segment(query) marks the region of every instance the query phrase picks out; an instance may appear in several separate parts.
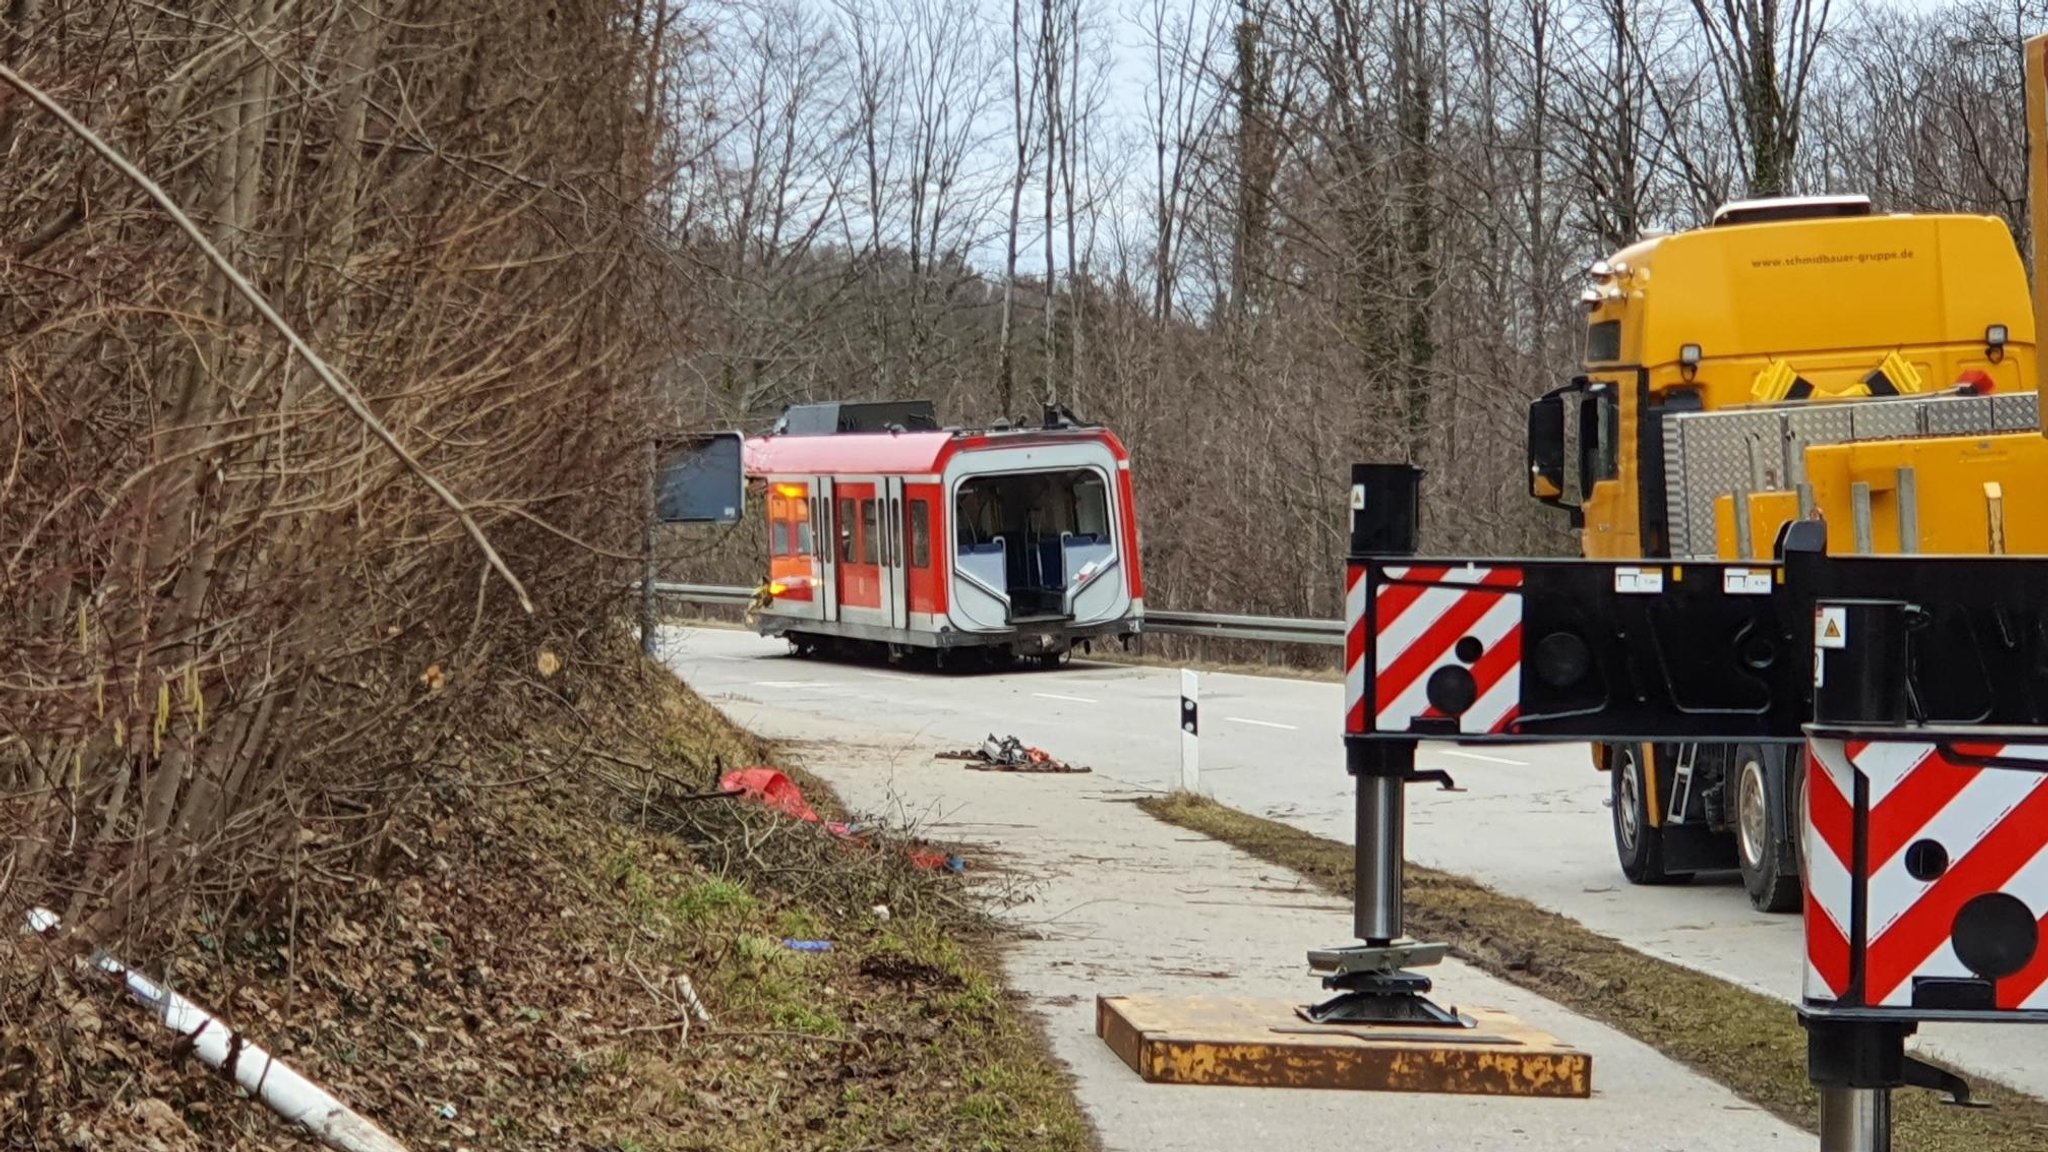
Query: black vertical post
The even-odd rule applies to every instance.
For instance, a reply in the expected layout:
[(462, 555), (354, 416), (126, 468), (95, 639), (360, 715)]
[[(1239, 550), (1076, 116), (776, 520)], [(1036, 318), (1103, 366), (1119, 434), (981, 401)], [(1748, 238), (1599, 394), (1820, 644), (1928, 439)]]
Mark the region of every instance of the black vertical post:
[[(1405, 783), (1414, 770), (1415, 742), (1379, 743), (1353, 739), (1346, 744), (1347, 771), (1356, 781), (1354, 840), (1354, 932), (1370, 946), (1385, 946), (1403, 937)], [(1408, 464), (1357, 464), (1352, 467), (1350, 552), (1353, 559), (1411, 557), (1418, 551), (1421, 469)]]
[(1813, 624), (1816, 667), (1813, 717), (1818, 723), (1895, 727), (1909, 722), (1907, 647), (1911, 606), (1898, 600), (1830, 600), (1817, 603)]
[(1408, 464), (1353, 464), (1351, 474), (1351, 515), (1350, 553), (1354, 558), (1375, 557), (1397, 558), (1415, 555), (1419, 547), (1420, 488), (1422, 469)]

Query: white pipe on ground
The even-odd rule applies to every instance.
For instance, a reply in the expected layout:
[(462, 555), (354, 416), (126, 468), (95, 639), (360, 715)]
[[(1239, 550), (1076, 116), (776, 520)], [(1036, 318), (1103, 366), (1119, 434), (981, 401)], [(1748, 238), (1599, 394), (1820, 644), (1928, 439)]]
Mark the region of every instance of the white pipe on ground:
[[(188, 1040), (201, 1061), (226, 1075), (284, 1119), (297, 1124), (336, 1152), (409, 1152), (405, 1146), (283, 1062), (251, 1042), (224, 1021), (180, 995), (125, 967), (102, 949), (90, 961), (96, 970), (123, 981), (132, 998), (152, 1010), (164, 1027)], [(58, 927), (59, 917), (48, 909), (34, 908), (28, 914), (28, 929), (40, 936)]]

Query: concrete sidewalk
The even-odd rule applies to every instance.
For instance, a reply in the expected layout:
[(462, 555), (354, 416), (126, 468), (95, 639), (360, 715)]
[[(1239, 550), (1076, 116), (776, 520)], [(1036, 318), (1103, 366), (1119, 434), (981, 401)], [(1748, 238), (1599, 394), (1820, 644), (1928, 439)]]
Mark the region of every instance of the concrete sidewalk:
[(1449, 963), (1434, 972), (1440, 1004), (1501, 1009), (1594, 1055), (1592, 1100), (1552, 1100), (1156, 1085), (1141, 1081), (1095, 1036), (1095, 998), (1102, 993), (1313, 999), (1322, 991), (1304, 966), (1306, 949), (1349, 941), (1349, 909), (1276, 867), (1147, 816), (1130, 803), (1141, 794), (1093, 775), (1011, 775), (977, 772), (932, 757), (942, 746), (917, 738), (915, 716), (860, 726), (770, 704), (725, 703), (734, 720), (772, 739), (800, 743), (805, 766), (834, 785), (851, 808), (912, 821), (939, 838), (984, 847), (969, 869), (984, 876), (995, 862), (1021, 876), (1033, 898), (1007, 915), (1028, 937), (1006, 960), (1010, 982), (1044, 1019), (1056, 1053), (1076, 1077), (1079, 1096), (1110, 1150), (1140, 1152), (1258, 1147), (1250, 1142), (1285, 1138), (1285, 1152), (1339, 1152), (1364, 1143), (1377, 1148), (1707, 1152), (1813, 1148), (1816, 1141), (1633, 1040), (1463, 965)]

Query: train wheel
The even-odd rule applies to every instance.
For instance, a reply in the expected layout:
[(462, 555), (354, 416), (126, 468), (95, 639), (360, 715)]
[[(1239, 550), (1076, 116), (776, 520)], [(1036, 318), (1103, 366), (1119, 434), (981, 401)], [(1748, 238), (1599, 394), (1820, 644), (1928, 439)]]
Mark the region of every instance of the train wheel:
[(1634, 884), (1651, 885), (1683, 883), (1691, 880), (1691, 873), (1668, 873), (1664, 863), (1663, 831), (1651, 824), (1646, 773), (1649, 767), (1642, 763), (1640, 746), (1635, 744), (1610, 745), (1613, 832), (1618, 858), (1625, 876)]

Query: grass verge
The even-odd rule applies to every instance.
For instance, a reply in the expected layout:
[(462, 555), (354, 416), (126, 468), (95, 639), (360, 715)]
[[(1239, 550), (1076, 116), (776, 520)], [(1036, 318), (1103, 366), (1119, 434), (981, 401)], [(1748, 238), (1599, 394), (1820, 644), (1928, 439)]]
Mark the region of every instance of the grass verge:
[[(721, 771), (762, 761), (766, 750), (664, 674), (643, 670), (624, 691), (579, 697), (574, 714), (529, 724), (460, 765), (421, 766), (376, 834), (387, 846), (366, 860), (334, 852), (351, 826), (308, 821), (299, 883), (242, 896), (269, 908), (261, 915), (197, 908), (174, 955), (150, 961), (165, 980), (233, 1022), (417, 1151), (471, 1149), (657, 1152), (872, 1148), (1087, 1152), (1096, 1140), (1034, 1022), (1003, 990), (991, 922), (953, 874), (916, 868), (902, 839), (877, 825), (856, 843), (746, 801), (703, 798)], [(0, 948), (0, 1003), (42, 1006), (49, 1024), (0, 1015), (0, 1148), (310, 1150), (317, 1146), (207, 1071), (104, 982)], [(823, 783), (786, 768), (827, 821), (845, 815)], [(789, 940), (829, 940), (829, 951), (793, 950)]]
[[(1637, 952), (1562, 916), (1455, 876), (1409, 864), (1404, 910), (1408, 929), (1416, 938), (1445, 942), (1466, 962), (1630, 1036), (1701, 1072), (1790, 1123), (1812, 1130), (1819, 1102), (1807, 1078), (1805, 1035), (1789, 1005), (1707, 975)], [(1932, 1092), (1907, 1090), (1894, 1093), (1897, 1144), (1929, 1152), (2038, 1152), (2048, 1140), (2048, 1104), (1978, 1081), (1974, 1095), (1994, 1107), (1977, 1111), (1944, 1106)], [(1184, 794), (1145, 798), (1138, 805), (1156, 818), (1220, 840), (1267, 862), (1287, 868), (1332, 894), (1350, 898), (1354, 887), (1352, 846)]]

